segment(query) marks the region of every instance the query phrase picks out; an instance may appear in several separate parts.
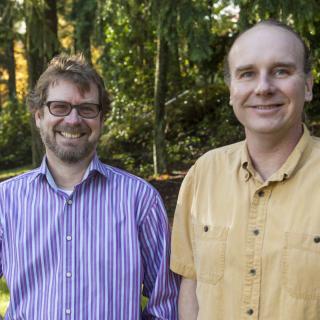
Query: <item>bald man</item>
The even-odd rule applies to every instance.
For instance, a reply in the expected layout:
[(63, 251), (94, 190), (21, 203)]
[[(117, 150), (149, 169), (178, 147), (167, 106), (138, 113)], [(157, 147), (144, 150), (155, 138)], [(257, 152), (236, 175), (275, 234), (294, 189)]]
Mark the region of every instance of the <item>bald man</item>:
[(320, 308), (320, 198), (317, 191), (320, 181), (317, 171), (320, 163), (320, 141), (311, 136), (303, 121), (304, 104), (312, 99), (312, 81), (309, 51), (302, 39), (293, 29), (276, 21), (261, 22), (239, 35), (228, 52), (225, 74), (226, 81), (230, 91), (230, 102), (236, 116), (244, 128), (246, 137), (245, 141), (210, 151), (200, 158), (189, 171), (180, 190), (174, 222), (172, 244), (171, 269), (183, 277), (179, 298), (179, 319), (237, 320), (241, 319), (272, 320), (319, 320)]

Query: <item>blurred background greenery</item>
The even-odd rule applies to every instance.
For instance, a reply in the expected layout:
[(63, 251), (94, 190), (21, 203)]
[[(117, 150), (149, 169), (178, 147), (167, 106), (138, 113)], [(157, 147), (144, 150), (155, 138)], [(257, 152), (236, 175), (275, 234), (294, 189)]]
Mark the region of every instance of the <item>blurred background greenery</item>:
[[(314, 100), (306, 108), (306, 120), (315, 134), (319, 133), (320, 110), (319, 106), (320, 4), (315, 0), (255, 0), (111, 0), (16, 0), (0, 0), (0, 181), (38, 165), (41, 160), (43, 153), (39, 137), (25, 105), (25, 94), (31, 89), (51, 58), (59, 52), (75, 53), (81, 51), (100, 72), (113, 99), (112, 110), (105, 121), (105, 128), (99, 147), (99, 155), (104, 161), (146, 177), (163, 177), (188, 168), (198, 156), (210, 149), (242, 139), (244, 135), (241, 127), (234, 117), (229, 102), (228, 91), (223, 81), (223, 69), (224, 57), (231, 42), (242, 30), (262, 19), (274, 18), (286, 22), (300, 32), (312, 50), (314, 59), (313, 74), (315, 79)], [(9, 297), (3, 280), (0, 287), (0, 305), (4, 310)]]
[(0, 316), (4, 317), (5, 312), (9, 303), (10, 297), (10, 295), (6, 285), (5, 280), (1, 279), (0, 282)]

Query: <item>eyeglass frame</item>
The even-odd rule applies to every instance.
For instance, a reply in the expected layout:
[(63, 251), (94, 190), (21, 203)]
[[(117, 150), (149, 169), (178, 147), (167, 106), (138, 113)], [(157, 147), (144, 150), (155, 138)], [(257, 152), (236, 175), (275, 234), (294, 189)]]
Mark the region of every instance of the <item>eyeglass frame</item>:
[[(81, 118), (88, 119), (93, 119), (97, 118), (102, 109), (101, 104), (94, 103), (90, 102), (79, 104), (72, 104), (66, 101), (52, 100), (54, 101), (48, 101), (43, 105), (47, 106), (50, 113), (52, 115), (56, 117), (65, 117), (69, 115), (72, 111), (72, 109), (76, 109), (77, 113)], [(98, 111), (96, 116), (92, 117), (85, 117), (80, 114), (78, 108), (84, 104), (89, 104), (94, 105), (98, 107)], [(50, 105), (55, 102), (60, 102), (70, 106), (71, 107), (69, 112), (67, 114), (63, 115), (57, 115), (53, 113), (52, 112), (50, 106)]]

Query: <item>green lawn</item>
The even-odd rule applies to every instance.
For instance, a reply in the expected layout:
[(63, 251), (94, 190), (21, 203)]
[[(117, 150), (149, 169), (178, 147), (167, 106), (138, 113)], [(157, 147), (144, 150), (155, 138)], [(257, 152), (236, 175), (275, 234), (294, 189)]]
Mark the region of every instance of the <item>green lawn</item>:
[(6, 311), (7, 307), (9, 303), (10, 297), (9, 292), (7, 288), (6, 283), (4, 279), (1, 279), (0, 282), (0, 316), (4, 317), (4, 315)]
[(26, 166), (25, 166), (13, 169), (3, 170), (0, 171), (0, 181), (7, 179), (8, 179), (15, 176), (23, 173), (27, 171), (32, 169), (32, 166), (30, 165)]

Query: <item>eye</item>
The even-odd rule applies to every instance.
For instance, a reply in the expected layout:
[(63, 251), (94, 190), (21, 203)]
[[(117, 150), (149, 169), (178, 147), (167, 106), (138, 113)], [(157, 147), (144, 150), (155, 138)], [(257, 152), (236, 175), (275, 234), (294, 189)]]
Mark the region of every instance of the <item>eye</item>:
[(50, 105), (50, 110), (54, 113), (58, 114), (62, 114), (66, 112), (69, 108), (70, 107), (67, 103), (61, 102), (52, 102)]
[(277, 77), (284, 77), (288, 75), (290, 74), (288, 73), (290, 73), (288, 69), (284, 68), (277, 68), (276, 70), (275, 68), (274, 75)]
[(254, 77), (254, 72), (252, 71), (244, 71), (240, 73), (239, 76), (240, 79), (250, 79)]
[(94, 104), (87, 103), (79, 105), (78, 109), (81, 115), (86, 116), (92, 116), (96, 115), (99, 111), (99, 106)]

